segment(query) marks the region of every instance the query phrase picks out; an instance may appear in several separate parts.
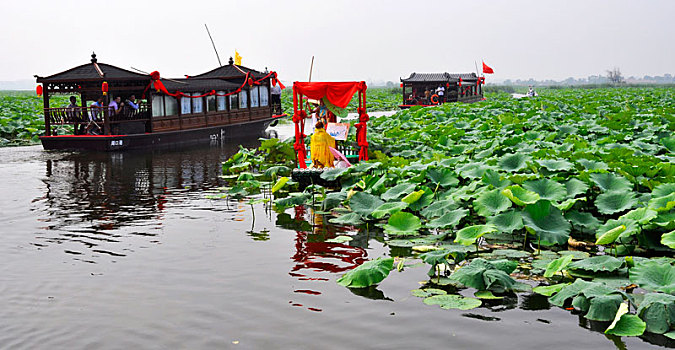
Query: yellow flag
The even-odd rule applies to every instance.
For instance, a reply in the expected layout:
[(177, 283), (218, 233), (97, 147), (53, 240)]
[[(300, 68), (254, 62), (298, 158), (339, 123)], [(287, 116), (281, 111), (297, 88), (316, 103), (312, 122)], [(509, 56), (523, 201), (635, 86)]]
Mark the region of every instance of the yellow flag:
[(237, 65), (241, 65), (241, 62), (242, 58), (236, 50), (235, 51), (235, 55), (234, 64)]

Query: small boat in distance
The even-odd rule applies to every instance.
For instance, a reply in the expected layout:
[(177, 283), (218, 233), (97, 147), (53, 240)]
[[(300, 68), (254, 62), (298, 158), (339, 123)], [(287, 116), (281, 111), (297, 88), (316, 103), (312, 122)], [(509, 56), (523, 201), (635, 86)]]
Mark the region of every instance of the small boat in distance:
[(476, 73), (417, 73), (413, 72), (409, 77), (401, 80), (401, 85), (403, 98), (403, 102), (399, 107), (403, 109), (415, 106), (422, 106), (424, 107), (433, 106), (447, 102), (462, 102), (469, 103), (483, 100), (483, 94), (482, 87), (486, 78), (477, 76)]
[[(219, 141), (248, 136), (260, 136), (267, 127), (283, 116), (280, 103), (272, 103), (270, 87), (280, 83), (275, 72), (262, 72), (234, 64), (231, 57), (228, 64), (198, 75), (180, 79), (164, 79), (156, 71), (149, 74), (141, 74), (97, 61), (96, 54), (91, 54), (91, 62), (47, 77), (35, 76), (38, 84), (37, 93), (43, 95), (44, 109), (45, 135), (40, 137), (44, 150), (75, 149), (101, 151), (111, 151), (146, 148), (159, 146), (172, 147), (180, 145)], [(50, 107), (50, 95), (63, 94), (71, 95), (71, 104), (67, 106)]]

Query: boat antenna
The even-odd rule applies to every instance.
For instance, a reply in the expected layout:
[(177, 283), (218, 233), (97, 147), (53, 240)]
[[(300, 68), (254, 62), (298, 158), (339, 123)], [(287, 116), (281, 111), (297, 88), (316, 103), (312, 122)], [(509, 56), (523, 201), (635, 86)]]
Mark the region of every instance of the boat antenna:
[(209, 37), (211, 41), (215, 52), (220, 66), (222, 67), (222, 64), (217, 51), (216, 47), (209, 30), (207, 25), (205, 23), (205, 27)]
[(310, 69), (309, 76), (309, 80), (307, 81), (311, 82), (312, 72), (313, 68), (314, 56), (312, 56)]

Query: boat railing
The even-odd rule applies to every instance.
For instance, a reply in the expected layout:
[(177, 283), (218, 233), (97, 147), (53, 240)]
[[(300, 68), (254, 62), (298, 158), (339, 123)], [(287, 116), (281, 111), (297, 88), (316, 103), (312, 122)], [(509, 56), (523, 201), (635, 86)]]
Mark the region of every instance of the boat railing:
[[(56, 108), (44, 108), (45, 115), (49, 120), (51, 125), (62, 124), (60, 125), (86, 123), (90, 121), (103, 122), (105, 117), (106, 107), (60, 107)], [(146, 120), (150, 118), (150, 109), (148, 103), (140, 103), (138, 109), (123, 107), (119, 113), (115, 114), (112, 109), (108, 109), (108, 115), (110, 122), (121, 122), (135, 120)]]

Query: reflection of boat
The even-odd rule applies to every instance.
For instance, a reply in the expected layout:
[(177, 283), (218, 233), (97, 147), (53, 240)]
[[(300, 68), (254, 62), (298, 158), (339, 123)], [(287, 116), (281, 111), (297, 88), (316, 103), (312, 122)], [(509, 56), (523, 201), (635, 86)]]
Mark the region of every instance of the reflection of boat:
[[(413, 73), (407, 78), (401, 79), (401, 83), (403, 98), (403, 103), (398, 107), (403, 108), (409, 108), (415, 106), (433, 106), (447, 102), (464, 102), (469, 103), (483, 100), (482, 84), (486, 81), (484, 77), (479, 77), (474, 73), (445, 73)], [(444, 97), (445, 101), (441, 101), (441, 98), (434, 93), (439, 86), (444, 88)], [(425, 96), (425, 91), (430, 91), (429, 96)]]
[[(45, 149), (81, 149), (103, 151), (146, 148), (152, 146), (170, 146), (247, 136), (258, 136), (267, 126), (276, 121), (271, 102), (270, 86), (279, 83), (274, 72), (265, 73), (234, 64), (231, 58), (229, 64), (186, 79), (161, 79), (159, 73), (141, 74), (103, 63), (98, 63), (94, 53), (90, 62), (50, 76), (37, 78), (39, 92), (44, 94), (45, 135), (40, 138)], [(78, 106), (51, 107), (49, 97), (55, 94), (79, 95)], [(116, 109), (110, 105), (116, 97), (120, 97), (122, 108)], [(89, 104), (102, 98), (102, 105), (98, 107)]]

